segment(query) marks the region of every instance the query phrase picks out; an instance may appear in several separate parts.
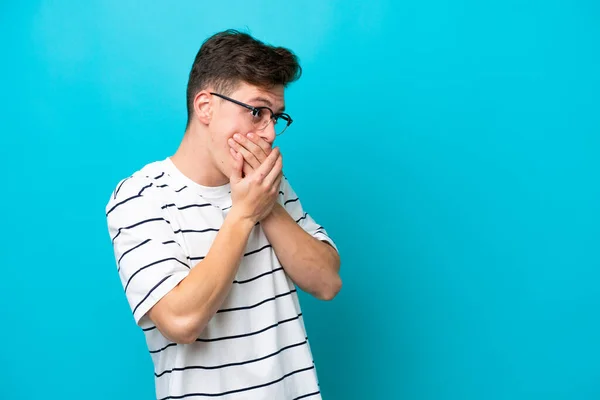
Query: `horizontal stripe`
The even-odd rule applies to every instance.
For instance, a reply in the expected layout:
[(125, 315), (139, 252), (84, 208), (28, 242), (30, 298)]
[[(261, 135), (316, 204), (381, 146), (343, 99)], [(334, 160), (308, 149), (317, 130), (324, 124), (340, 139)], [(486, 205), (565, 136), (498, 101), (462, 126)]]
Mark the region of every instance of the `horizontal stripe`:
[[(280, 321), (263, 329), (245, 334), (236, 335), (224, 337), (215, 338), (211, 339), (196, 339), (197, 342), (210, 342), (241, 338), (256, 335), (267, 331), (276, 327), (292, 321), (297, 320), (303, 315), (300, 313), (295, 317), (294, 317)], [(174, 346), (178, 346), (178, 343), (172, 342), (159, 349), (153, 350), (149, 350), (149, 353), (154, 354), (159, 353), (169, 348)]]
[(293, 371), (284, 375), (280, 378), (273, 381), (262, 384), (249, 387), (232, 390), (226, 392), (218, 393), (190, 393), (177, 396), (170, 396), (164, 397), (158, 400), (180, 399), (190, 397), (217, 397), (252, 390), (269, 386), (282, 381), (288, 377), (292, 376), (296, 374), (314, 369), (314, 365), (309, 367)]
[(298, 223), (302, 220), (307, 218), (308, 214), (306, 213), (304, 213), (303, 217), (302, 217), (295, 221), (297, 223)]
[[(167, 184), (161, 184), (163, 185), (158, 185), (155, 187), (160, 188), (166, 188), (170, 186)], [(187, 186), (183, 186), (183, 187), (177, 190), (174, 191), (178, 193), (180, 192), (186, 188), (187, 188)]]
[(256, 250), (254, 250), (244, 254), (244, 257), (247, 256), (254, 254), (255, 254), (264, 250), (268, 248), (269, 248), (273, 247), (269, 244), (270, 245), (266, 245)]
[(146, 332), (151, 331), (157, 328), (156, 326), (151, 326), (153, 327), (143, 328), (142, 331)]
[(296, 199), (291, 199), (284, 202), (284, 206), (288, 204), (288, 203), (295, 202), (299, 200), (299, 198), (294, 198)]
[(225, 211), (233, 207), (231, 206), (227, 206), (229, 207), (222, 208), (222, 211)]
[(294, 400), (298, 400), (303, 399), (314, 396), (320, 394), (320, 391), (316, 391), (316, 392), (311, 393), (300, 396), (293, 399)]
[(153, 178), (155, 179), (159, 179), (164, 176), (165, 172), (163, 171), (161, 174)]
[(252, 305), (246, 306), (235, 307), (226, 309), (221, 309), (216, 312), (218, 313), (231, 312), (233, 311), (246, 310), (254, 308), (271, 301), (273, 301), (279, 298), (287, 296), (297, 291), (294, 289), (285, 293), (279, 294), (275, 296), (261, 301)]
[(146, 269), (152, 266), (168, 261), (176, 261), (183, 265), (187, 268), (191, 268), (186, 264), (178, 259), (174, 257), (170, 257), (165, 259), (159, 260), (140, 268), (134, 273), (131, 275), (127, 282), (124, 290), (127, 291), (127, 289), (131, 281), (137, 274)]
[(154, 286), (146, 295), (136, 306), (133, 311), (134, 316), (135, 314), (135, 313), (140, 306), (151, 294), (155, 289), (159, 287), (162, 283), (172, 276), (173, 275), (169, 275), (165, 277)]
[(138, 194), (139, 195), (141, 196), (142, 194), (145, 190), (145, 189), (149, 188), (153, 186), (153, 183), (151, 183), (147, 185), (142, 188)]
[(140, 247), (149, 242), (150, 242), (151, 239), (146, 239), (146, 240), (132, 248), (124, 252), (121, 256), (117, 262), (118, 266), (118, 272), (120, 269), (120, 263), (124, 256), (134, 250)]
[(289, 318), (285, 320), (279, 321), (276, 323), (260, 330), (247, 333), (243, 334), (234, 335), (215, 338), (199, 338), (195, 340), (198, 342), (211, 342), (227, 340), (236, 339), (245, 337), (252, 336), (265, 332), (278, 326), (295, 320), (298, 320), (302, 313), (300, 313), (295, 317)]
[(160, 377), (166, 374), (169, 374), (173, 372), (179, 372), (187, 370), (212, 370), (226, 368), (234, 366), (239, 366), (256, 362), (262, 361), (280, 354), (286, 350), (297, 347), (307, 344), (306, 339), (304, 341), (283, 347), (277, 351), (262, 357), (249, 360), (213, 366), (189, 366), (177, 368), (166, 370), (160, 373), (155, 373), (155, 377), (159, 378)]
[(149, 350), (150, 355), (151, 354), (154, 354), (159, 353), (167, 349), (168, 348), (175, 346), (179, 345), (178, 344), (174, 342), (172, 342), (159, 349), (155, 350)]
[(131, 197), (130, 197), (114, 205), (106, 214), (107, 217), (113, 211), (119, 206), (128, 202), (134, 199), (143, 197), (140, 195), (136, 195)]
[(179, 244), (174, 240), (170, 240), (168, 241), (162, 242), (163, 245), (170, 244)]
[(129, 226), (119, 228), (117, 233), (113, 239), (112, 240), (114, 244), (114, 241), (120, 234), (123, 230), (127, 230), (138, 226), (146, 223), (159, 221), (163, 221), (169, 224), (170, 226), (170, 221), (167, 220), (161, 217), (157, 217), (159, 218), (153, 218), (141, 221)]
[(125, 181), (126, 181), (131, 178), (131, 176), (121, 181), (121, 183), (120, 183), (115, 191), (114, 196), (113, 198), (116, 199), (116, 197), (120, 189)]
[(208, 229), (199, 230), (187, 229), (183, 230), (181, 229), (173, 232), (176, 234), (181, 233), (199, 233), (214, 232), (218, 232), (219, 230), (220, 229), (210, 228), (206, 228)]
[[(257, 253), (268, 248), (273, 247), (270, 245), (266, 245), (261, 248), (244, 254), (244, 257), (247, 256)], [(192, 256), (194, 257), (189, 256), (186, 258), (192, 261), (198, 261), (202, 260), (206, 258), (206, 256)]]
[(267, 272), (261, 274), (252, 278), (250, 278), (245, 280), (241, 280), (239, 281), (235, 280), (231, 283), (236, 284), (244, 284), (255, 280), (260, 278), (274, 273), (283, 269), (284, 268), (280, 267)]
[(198, 208), (211, 206), (213, 205), (209, 203), (197, 204), (191, 204), (180, 207), (177, 207), (176, 204), (172, 203), (162, 206), (161, 208), (164, 209), (171, 207), (174, 207), (178, 209), (179, 210), (183, 210), (194, 207), (198, 207)]

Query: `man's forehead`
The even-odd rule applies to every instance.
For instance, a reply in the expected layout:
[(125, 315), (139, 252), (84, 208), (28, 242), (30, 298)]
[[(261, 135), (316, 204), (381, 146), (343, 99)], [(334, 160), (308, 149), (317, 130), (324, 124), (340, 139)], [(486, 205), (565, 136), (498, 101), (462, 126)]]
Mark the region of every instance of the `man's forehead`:
[(283, 87), (276, 87), (272, 89), (264, 89), (248, 85), (248, 86), (240, 88), (240, 92), (248, 103), (265, 105), (271, 108), (276, 112), (281, 112), (285, 109), (284, 91)]
[(248, 100), (248, 102), (253, 104), (258, 103), (262, 104), (260, 105), (265, 105), (272, 109), (276, 112), (283, 112), (285, 108), (285, 105), (283, 99), (274, 102), (270, 99), (267, 97), (263, 95), (258, 95)]

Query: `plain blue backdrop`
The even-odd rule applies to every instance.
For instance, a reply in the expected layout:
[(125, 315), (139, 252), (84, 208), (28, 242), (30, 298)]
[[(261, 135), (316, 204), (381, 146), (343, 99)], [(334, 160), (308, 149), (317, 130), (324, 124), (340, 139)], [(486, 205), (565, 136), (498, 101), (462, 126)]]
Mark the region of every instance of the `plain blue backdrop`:
[(296, 122), (280, 139), (286, 172), (310, 213), (329, 230), (341, 249), (344, 287), (334, 302), (320, 302), (303, 294), (301, 300), (325, 399), (492, 400), (600, 399), (600, 188), (600, 6), (592, 0), (518, 1), (427, 0), (419, 1), (188, 1), (162, 2), (120, 1), (1, 2), (0, 9), (0, 133), (2, 234), (0, 254), (0, 399), (151, 399), (154, 394), (152, 364), (141, 332), (134, 324), (119, 282), (103, 209), (116, 182), (144, 164), (174, 153), (184, 131), (186, 78), (200, 43), (209, 35), (225, 28), (245, 29), (266, 42), (289, 47), (299, 55), (305, 75), (287, 91), (287, 108)]

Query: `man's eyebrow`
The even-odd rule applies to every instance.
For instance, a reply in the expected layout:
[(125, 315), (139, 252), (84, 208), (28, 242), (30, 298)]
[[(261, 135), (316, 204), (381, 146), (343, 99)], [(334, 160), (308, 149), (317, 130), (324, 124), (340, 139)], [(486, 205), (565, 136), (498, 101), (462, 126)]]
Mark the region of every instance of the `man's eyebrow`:
[[(273, 105), (271, 101), (265, 97), (257, 96), (248, 101), (250, 102), (249, 103), (257, 102), (261, 102), (265, 104), (267, 106), (271, 108), (273, 107)], [(274, 111), (276, 114), (281, 113), (285, 111), (285, 104), (283, 107), (278, 110), (274, 110)]]

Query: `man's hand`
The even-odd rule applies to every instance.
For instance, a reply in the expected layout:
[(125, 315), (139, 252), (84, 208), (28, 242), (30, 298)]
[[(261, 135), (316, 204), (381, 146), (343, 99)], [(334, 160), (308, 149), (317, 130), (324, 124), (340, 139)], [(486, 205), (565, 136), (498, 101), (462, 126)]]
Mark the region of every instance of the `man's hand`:
[(242, 155), (244, 159), (243, 174), (245, 176), (250, 174), (260, 166), (271, 152), (271, 144), (266, 141), (257, 135), (252, 133), (245, 134), (247, 135), (238, 134), (234, 135), (233, 139), (229, 139), (229, 144), (231, 148)]
[(237, 152), (232, 146), (230, 152), (234, 160), (232, 173), (230, 178), (232, 201), (232, 213), (238, 213), (243, 218), (248, 219), (255, 223), (269, 215), (275, 203), (277, 198), (282, 177), (282, 158), (278, 148), (273, 149), (268, 156), (262, 157), (262, 164), (257, 164), (257, 160), (253, 161), (254, 165), (258, 166), (244, 176), (242, 175), (244, 162), (244, 158), (241, 152)]
[[(336, 296), (341, 287), (341, 280), (339, 276), (340, 260), (336, 250), (312, 236), (299, 225), (282, 205), (275, 203), (261, 221), (261, 225), (264, 232), (273, 248), (285, 271), (300, 288), (320, 299), (329, 300)], [(266, 166), (273, 157), (277, 149), (271, 150), (271, 145), (257, 135), (251, 133), (246, 135), (234, 135), (234, 139), (230, 139), (231, 152), (234, 157), (244, 158), (243, 166), (239, 163), (238, 168), (242, 169), (247, 177), (253, 177), (257, 172), (264, 171)], [(279, 188), (272, 185), (273, 194), (277, 196)], [(277, 181), (281, 183), (282, 173), (280, 169)], [(280, 154), (277, 160), (281, 160)]]

